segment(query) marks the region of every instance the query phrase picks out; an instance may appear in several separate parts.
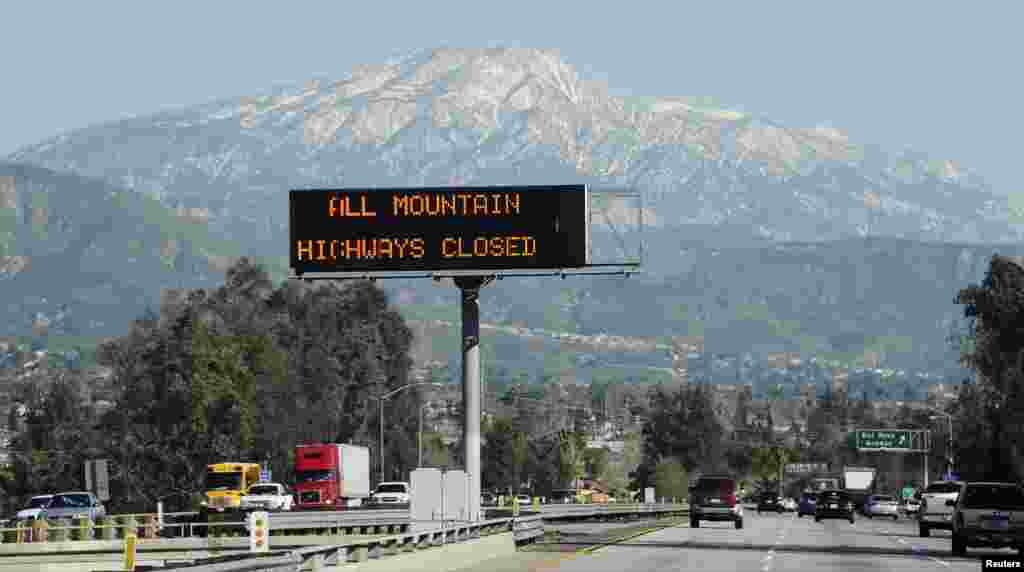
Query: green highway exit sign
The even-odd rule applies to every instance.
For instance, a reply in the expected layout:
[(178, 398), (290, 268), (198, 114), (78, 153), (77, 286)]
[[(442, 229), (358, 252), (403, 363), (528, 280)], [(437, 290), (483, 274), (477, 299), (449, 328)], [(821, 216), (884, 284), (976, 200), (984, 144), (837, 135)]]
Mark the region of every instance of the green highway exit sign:
[(906, 450), (911, 449), (911, 432), (903, 430), (860, 430), (856, 432), (856, 448), (862, 450)]

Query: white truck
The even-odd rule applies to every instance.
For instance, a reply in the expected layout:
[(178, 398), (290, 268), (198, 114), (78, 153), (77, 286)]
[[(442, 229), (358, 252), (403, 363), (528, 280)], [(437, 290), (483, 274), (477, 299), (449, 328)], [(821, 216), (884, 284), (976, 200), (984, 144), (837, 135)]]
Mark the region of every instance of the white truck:
[(844, 487), (846, 490), (867, 491), (871, 489), (874, 483), (876, 473), (876, 469), (872, 467), (849, 467), (844, 467), (843, 475)]
[(283, 484), (270, 482), (257, 482), (252, 485), (241, 499), (240, 503), (241, 509), (260, 509), (272, 511), (291, 511), (294, 504), (294, 497)]
[(856, 510), (863, 514), (866, 510), (864, 504), (874, 490), (875, 480), (877, 470), (873, 467), (858, 467), (846, 466), (843, 470), (843, 487), (853, 502)]

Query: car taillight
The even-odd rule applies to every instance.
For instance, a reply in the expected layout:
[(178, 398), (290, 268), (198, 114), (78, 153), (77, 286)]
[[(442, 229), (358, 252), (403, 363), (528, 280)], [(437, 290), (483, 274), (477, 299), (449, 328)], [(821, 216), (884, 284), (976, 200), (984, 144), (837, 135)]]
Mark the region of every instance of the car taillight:
[(736, 495), (733, 493), (729, 494), (725, 497), (725, 499), (727, 504), (731, 507), (736, 505)]

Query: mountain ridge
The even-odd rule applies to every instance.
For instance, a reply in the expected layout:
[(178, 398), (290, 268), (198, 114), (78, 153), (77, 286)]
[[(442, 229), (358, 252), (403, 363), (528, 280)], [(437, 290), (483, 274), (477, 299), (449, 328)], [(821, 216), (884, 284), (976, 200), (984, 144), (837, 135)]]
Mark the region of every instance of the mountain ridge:
[[(910, 150), (891, 155), (877, 146), (855, 144), (834, 127), (791, 128), (756, 114), (734, 111), (703, 98), (619, 97), (583, 80), (551, 50), (420, 50), (379, 65), (361, 67), (339, 80), (278, 87), (259, 96), (215, 101), (80, 129), (23, 148), (0, 166), (0, 283), (8, 305), (2, 310), (9, 336), (47, 327), (115, 336), (147, 307), (156, 307), (166, 287), (211, 287), (234, 258), (247, 254), (268, 265), (277, 280), (287, 275), (287, 191), (293, 188), (586, 183), (597, 189), (631, 188), (642, 195), (648, 229), (643, 229), (646, 274), (625, 281), (596, 279), (578, 288), (575, 281), (519, 281), (489, 288), (482, 318), (496, 323), (518, 321), (553, 331), (656, 337), (706, 336), (709, 352), (792, 351), (859, 354), (887, 347), (897, 363), (950, 364), (943, 337), (958, 317), (949, 301), (964, 281), (982, 278), (986, 259), (994, 252), (1019, 253), (1020, 226), (1008, 199), (994, 196), (986, 183), (969, 169)], [(418, 306), (436, 306), (438, 297), (449, 301), (456, 291), (419, 283), (407, 287)], [(620, 246), (602, 222), (593, 229), (596, 258), (617, 257)]]
[(225, 99), (69, 132), (17, 150), (9, 159), (103, 178), (175, 205), (208, 208), (214, 226), (232, 218), (264, 221), (281, 230), (285, 211), (274, 198), (289, 187), (482, 184), (586, 182), (639, 189), (662, 225), (731, 223), (751, 226), (768, 238), (780, 240), (820, 240), (871, 234), (928, 240), (990, 243), (1020, 240), (1021, 229), (1005, 198), (996, 196), (977, 174), (950, 160), (937, 160), (911, 149), (889, 154), (877, 146), (856, 144), (835, 127), (794, 128), (760, 115), (719, 107), (705, 97), (615, 97), (600, 83), (584, 80), (551, 49), (439, 49), (414, 51), (380, 64), (359, 66), (335, 81), (318, 79), (237, 99)]

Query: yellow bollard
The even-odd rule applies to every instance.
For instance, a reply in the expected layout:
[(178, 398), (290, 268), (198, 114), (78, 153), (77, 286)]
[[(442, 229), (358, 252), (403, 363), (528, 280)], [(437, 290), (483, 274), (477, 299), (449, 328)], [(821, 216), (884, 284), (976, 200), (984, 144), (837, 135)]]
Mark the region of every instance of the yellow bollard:
[(520, 505), (518, 497), (513, 497), (512, 501), (513, 503), (513, 516), (519, 516), (520, 510)]
[(123, 570), (130, 572), (135, 570), (136, 562), (136, 543), (137, 537), (135, 532), (128, 532), (125, 536), (123, 560), (124, 566)]
[(540, 497), (539, 497), (534, 496), (532, 504), (534, 512), (535, 511), (540, 511)]

